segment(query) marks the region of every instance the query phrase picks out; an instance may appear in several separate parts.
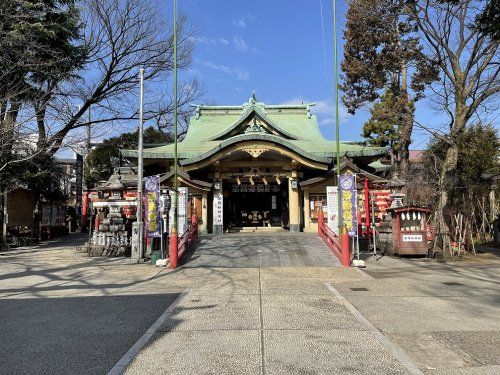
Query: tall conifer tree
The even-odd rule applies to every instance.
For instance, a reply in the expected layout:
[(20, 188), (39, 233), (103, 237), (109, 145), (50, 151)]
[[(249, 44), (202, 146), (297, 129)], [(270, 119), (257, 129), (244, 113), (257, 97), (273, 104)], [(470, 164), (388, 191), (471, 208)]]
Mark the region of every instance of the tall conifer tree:
[(343, 73), (343, 102), (350, 113), (354, 113), (364, 105), (378, 103), (372, 110), (372, 119), (365, 124), (363, 133), (372, 143), (390, 146), (394, 171), (398, 172), (405, 179), (408, 171), (408, 153), (413, 127), (414, 102), (422, 97), (425, 86), (436, 78), (436, 73), (429, 61), (422, 58), (422, 50), (417, 39), (411, 34), (415, 24), (405, 15), (404, 7), (400, 1), (392, 0), (354, 0), (349, 3), (345, 34), (344, 59), (341, 65)]

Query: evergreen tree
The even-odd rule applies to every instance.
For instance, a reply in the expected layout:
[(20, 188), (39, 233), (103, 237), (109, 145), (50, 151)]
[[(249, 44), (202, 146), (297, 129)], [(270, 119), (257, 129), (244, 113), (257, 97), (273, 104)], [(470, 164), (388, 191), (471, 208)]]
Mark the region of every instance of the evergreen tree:
[(500, 0), (490, 0), (487, 4), (483, 11), (476, 17), (476, 28), (481, 32), (485, 34), (490, 36), (493, 40), (500, 40)]
[(26, 124), (18, 121), (18, 115), (24, 106), (35, 106), (48, 100), (47, 94), (75, 69), (81, 65), (85, 55), (85, 49), (74, 42), (79, 38), (79, 14), (73, 0), (1, 0), (0, 5), (0, 83), (0, 180), (21, 170), (16, 164), (36, 155), (25, 150), (19, 156), (13, 146), (26, 139)]
[[(436, 78), (436, 73), (431, 63), (423, 58), (423, 53), (418, 39), (411, 34), (416, 24), (406, 16), (404, 2), (393, 0), (354, 0), (349, 3), (345, 34), (344, 59), (341, 64), (344, 83), (342, 87), (344, 94), (342, 99), (350, 113), (354, 113), (365, 104), (380, 101), (371, 111), (373, 118), (365, 124), (364, 134), (376, 144), (386, 144), (397, 146), (391, 150), (395, 168), (405, 179), (408, 169), (408, 153), (413, 127), (414, 102), (422, 97), (425, 86)], [(391, 142), (387, 142), (388, 132), (390, 133)]]
[[(371, 118), (363, 125), (363, 137), (369, 140), (370, 144), (380, 147), (389, 147), (392, 164), (394, 164), (394, 158), (400, 152), (401, 130), (404, 125), (404, 119), (401, 115), (401, 103), (398, 101), (399, 97), (394, 94), (394, 90), (387, 89), (382, 95), (379, 101), (374, 104), (370, 110)], [(413, 103), (410, 103), (413, 116)]]

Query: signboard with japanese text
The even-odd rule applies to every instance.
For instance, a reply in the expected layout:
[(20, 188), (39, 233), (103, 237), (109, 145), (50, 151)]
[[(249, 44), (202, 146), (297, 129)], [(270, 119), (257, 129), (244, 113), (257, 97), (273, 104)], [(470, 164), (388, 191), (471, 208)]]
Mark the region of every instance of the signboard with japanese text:
[(338, 235), (338, 228), (339, 224), (338, 217), (338, 187), (334, 186), (327, 186), (326, 191), (327, 189), (327, 211), (324, 213), (328, 220), (327, 225), (332, 231)]
[(160, 194), (159, 177), (157, 176), (145, 177), (146, 216), (146, 232), (148, 237), (161, 237), (161, 218), (159, 210), (159, 198)]
[(342, 216), (342, 223), (346, 226), (350, 236), (356, 235), (357, 229), (357, 218), (356, 185), (356, 179), (355, 175), (349, 175), (341, 175), (339, 181), (341, 196), (342, 208), (341, 212)]
[(423, 240), (423, 236), (420, 234), (403, 234), (402, 237), (402, 241), (407, 242), (422, 242)]
[(223, 225), (223, 197), (222, 192), (214, 192), (213, 205), (213, 224), (216, 225)]
[[(177, 226), (178, 224), (177, 232), (180, 237), (188, 230), (188, 187), (178, 187), (178, 205), (177, 209), (178, 215), (178, 219)], [(174, 221), (174, 193), (172, 190), (170, 193), (172, 201), (169, 213), (169, 232), (170, 234)]]

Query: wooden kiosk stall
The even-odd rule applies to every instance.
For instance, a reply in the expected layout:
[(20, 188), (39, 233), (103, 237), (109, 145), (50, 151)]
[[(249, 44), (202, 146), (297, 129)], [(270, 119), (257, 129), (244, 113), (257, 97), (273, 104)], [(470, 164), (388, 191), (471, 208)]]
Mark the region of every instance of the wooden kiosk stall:
[(400, 255), (428, 255), (427, 224), (427, 220), (430, 210), (425, 208), (411, 207), (406, 207), (390, 208), (386, 210), (392, 214), (392, 231), (393, 253)]

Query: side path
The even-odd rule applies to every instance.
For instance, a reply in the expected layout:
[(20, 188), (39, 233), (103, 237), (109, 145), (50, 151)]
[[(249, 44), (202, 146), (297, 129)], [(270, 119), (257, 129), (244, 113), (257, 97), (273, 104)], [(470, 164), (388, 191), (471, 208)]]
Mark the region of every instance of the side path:
[(366, 280), (367, 276), (355, 269), (345, 269), (338, 267), (297, 267), (293, 268), (206, 268), (206, 278), (193, 285), (183, 299), (178, 302), (126, 370), (127, 374), (270, 374), (403, 374), (420, 372), (402, 352), (396, 352), (375, 334), (376, 329), (354, 313), (352, 305), (332, 292), (336, 290), (334, 286), (325, 284), (360, 280)]

